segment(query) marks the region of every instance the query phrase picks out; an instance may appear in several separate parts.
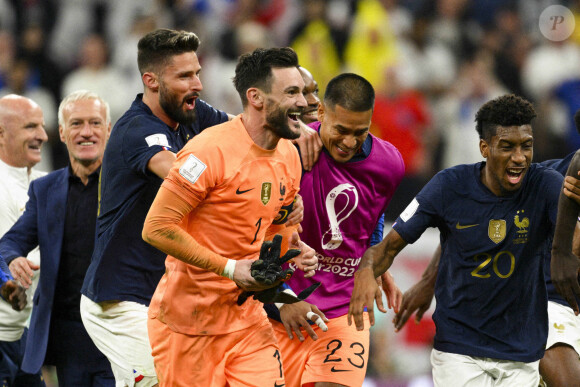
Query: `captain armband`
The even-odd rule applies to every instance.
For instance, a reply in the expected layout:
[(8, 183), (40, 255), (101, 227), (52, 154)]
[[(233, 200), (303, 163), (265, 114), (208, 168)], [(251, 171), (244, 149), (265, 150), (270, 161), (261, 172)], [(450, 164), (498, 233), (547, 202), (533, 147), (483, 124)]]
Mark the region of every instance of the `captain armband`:
[(296, 200), (296, 196), (293, 201), (289, 205), (283, 206), (281, 208), (278, 213), (278, 214), (272, 223), (276, 225), (280, 225), (286, 223), (288, 216), (292, 211), (293, 209), (294, 203)]

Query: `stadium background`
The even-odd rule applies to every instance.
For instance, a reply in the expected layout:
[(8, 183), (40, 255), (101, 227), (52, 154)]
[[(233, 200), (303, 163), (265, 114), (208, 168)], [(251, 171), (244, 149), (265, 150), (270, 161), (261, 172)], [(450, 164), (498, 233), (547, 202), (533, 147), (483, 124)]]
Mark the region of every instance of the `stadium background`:
[[(320, 86), (320, 97), (327, 81), (340, 72), (349, 71), (359, 73), (371, 81), (378, 93), (371, 132), (397, 145), (403, 155), (406, 165), (406, 176), (387, 212), (388, 223), (394, 220), (428, 179), (441, 169), (452, 165), (479, 161), (478, 140), (473, 121), (475, 111), (487, 100), (505, 93), (515, 93), (532, 100), (539, 114), (534, 124), (536, 161), (562, 157), (580, 147), (580, 139), (572, 118), (580, 103), (580, 27), (573, 28), (571, 36), (563, 41), (552, 41), (541, 33), (541, 14), (551, 5), (563, 5), (571, 12), (576, 26), (580, 26), (580, 1), (520, 0), (154, 0), (0, 0), (0, 95), (14, 93), (30, 97), (43, 107), (49, 138), (39, 169), (48, 171), (65, 166), (68, 159), (58, 136), (57, 109), (60, 98), (79, 88), (91, 89), (110, 102), (113, 122), (125, 111), (142, 87), (136, 64), (136, 47), (138, 39), (150, 30), (163, 27), (194, 31), (203, 42), (198, 54), (202, 66), (203, 98), (212, 105), (234, 114), (241, 112), (241, 105), (231, 82), (237, 56), (261, 46), (291, 46), (297, 51), (302, 65), (310, 70)], [(434, 329), (430, 309), (419, 326), (410, 323), (399, 333), (394, 333), (391, 322), (393, 312), (383, 315), (373, 329), (367, 384), (381, 387), (430, 386), (429, 353)], [(404, 250), (393, 265), (392, 272), (403, 292), (417, 280), (432, 255), (438, 240), (437, 230), (429, 230), (419, 241)]]

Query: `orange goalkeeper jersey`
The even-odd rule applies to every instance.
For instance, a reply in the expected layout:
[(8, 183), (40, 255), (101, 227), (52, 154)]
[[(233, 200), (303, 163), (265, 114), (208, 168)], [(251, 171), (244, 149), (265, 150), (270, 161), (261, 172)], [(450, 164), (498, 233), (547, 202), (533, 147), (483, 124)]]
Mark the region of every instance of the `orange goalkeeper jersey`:
[[(298, 152), (290, 141), (282, 139), (274, 150), (266, 150), (256, 145), (245, 129), (240, 115), (232, 121), (207, 129), (193, 139), (178, 153), (176, 161), (162, 186), (179, 195), (193, 207), (192, 211), (184, 217), (180, 226), (192, 236), (198, 243), (216, 253), (230, 259), (257, 259), (266, 231), (272, 224), (283, 206), (291, 204), (300, 186), (301, 168)], [(149, 315), (165, 323), (174, 331), (192, 335), (217, 335), (244, 329), (266, 318), (261, 303), (251, 298), (239, 307), (236, 302), (241, 291), (232, 280), (168, 256), (166, 260), (166, 271), (157, 288), (150, 304)], [(171, 206), (171, 202), (161, 204)]]

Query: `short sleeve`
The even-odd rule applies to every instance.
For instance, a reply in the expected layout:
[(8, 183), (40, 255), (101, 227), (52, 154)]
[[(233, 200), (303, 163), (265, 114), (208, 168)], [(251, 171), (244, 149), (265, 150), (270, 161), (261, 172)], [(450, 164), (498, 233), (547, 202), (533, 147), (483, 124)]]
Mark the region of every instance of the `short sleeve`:
[(150, 159), (156, 154), (164, 150), (168, 150), (176, 153), (175, 145), (171, 137), (170, 128), (155, 118), (141, 115), (133, 119), (129, 125), (123, 138), (122, 153), (125, 160), (132, 170), (144, 174), (149, 174), (147, 167)]
[(442, 207), (444, 202), (442, 190), (444, 186), (444, 181), (443, 174), (439, 173), (431, 179), (398, 217), (393, 227), (407, 243), (414, 243), (422, 234), (428, 228), (437, 226), (440, 215), (443, 211)]
[(197, 141), (190, 141), (183, 150), (178, 153), (177, 158), (167, 177), (163, 183), (163, 186), (182, 196), (189, 204), (195, 207), (206, 197), (209, 191), (223, 180), (223, 176), (225, 165), (220, 149), (217, 147), (205, 146), (205, 142), (197, 138)]

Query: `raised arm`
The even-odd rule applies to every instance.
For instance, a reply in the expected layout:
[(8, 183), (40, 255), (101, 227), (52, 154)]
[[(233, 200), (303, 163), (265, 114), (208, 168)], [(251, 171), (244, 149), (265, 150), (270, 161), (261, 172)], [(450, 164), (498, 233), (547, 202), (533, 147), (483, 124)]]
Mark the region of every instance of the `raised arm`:
[[(573, 237), (580, 209), (580, 204), (567, 195), (564, 188), (560, 196), (558, 206), (558, 213), (552, 250), (551, 265), (551, 278), (557, 290), (566, 300), (578, 316), (579, 312), (579, 308), (575, 296), (580, 297), (580, 285), (578, 281), (578, 275), (580, 268), (580, 258), (573, 254), (572, 249), (572, 245)], [(566, 180), (570, 176), (576, 176), (580, 170), (580, 151), (578, 151), (573, 158), (568, 169)]]

